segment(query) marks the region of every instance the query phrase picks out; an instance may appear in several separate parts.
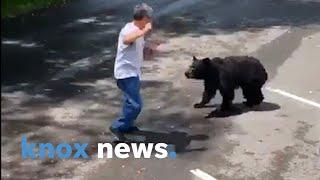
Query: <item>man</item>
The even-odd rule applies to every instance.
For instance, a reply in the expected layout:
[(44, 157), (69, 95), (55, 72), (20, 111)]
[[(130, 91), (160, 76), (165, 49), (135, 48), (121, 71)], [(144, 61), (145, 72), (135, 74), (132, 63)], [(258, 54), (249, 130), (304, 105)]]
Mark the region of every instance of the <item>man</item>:
[(118, 88), (121, 90), (124, 96), (124, 102), (122, 110), (122, 116), (114, 121), (110, 127), (111, 132), (112, 132), (119, 137), (122, 133), (137, 131), (138, 129), (134, 124), (134, 122), (138, 116), (142, 108), (142, 102), (140, 94), (140, 88), (141, 68), (143, 60), (144, 37), (152, 28), (151, 20), (153, 11), (151, 7), (144, 3), (138, 5), (134, 7), (133, 21), (126, 24), (119, 33), (117, 52), (115, 63), (114, 71), (114, 75), (116, 79)]

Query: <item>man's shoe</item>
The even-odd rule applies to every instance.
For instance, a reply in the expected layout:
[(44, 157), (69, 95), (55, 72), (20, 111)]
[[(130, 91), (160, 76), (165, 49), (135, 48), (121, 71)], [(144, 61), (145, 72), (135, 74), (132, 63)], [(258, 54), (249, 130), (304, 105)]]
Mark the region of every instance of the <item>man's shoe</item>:
[(118, 129), (111, 126), (110, 125), (109, 129), (118, 139), (120, 141), (125, 141), (126, 139), (123, 133), (124, 132), (119, 131)]

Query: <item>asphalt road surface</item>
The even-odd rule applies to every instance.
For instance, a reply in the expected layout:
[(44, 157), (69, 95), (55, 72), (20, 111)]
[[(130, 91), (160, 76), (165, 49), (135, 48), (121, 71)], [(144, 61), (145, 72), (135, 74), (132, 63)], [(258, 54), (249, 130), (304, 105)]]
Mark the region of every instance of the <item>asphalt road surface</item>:
[[(178, 0), (145, 1), (155, 9), (155, 25), (152, 35), (148, 38), (145, 61), (143, 69), (142, 93), (144, 100), (144, 110), (136, 123), (151, 136), (164, 137), (163, 141), (180, 143), (187, 142), (179, 148), (183, 150), (175, 159), (96, 159), (96, 142), (111, 142), (113, 137), (107, 128), (120, 111), (121, 97), (113, 79), (113, 65), (118, 32), (125, 22), (130, 20), (133, 5), (140, 1), (75, 0), (66, 6), (37, 12), (12, 19), (2, 20), (1, 91), (1, 135), (2, 179), (122, 179), (126, 180), (177, 179), (217, 179), (221, 180), (264, 179), (270, 180), (295, 179), (320, 180), (320, 107), (320, 85), (319, 81), (320, 53), (320, 1), (280, 0), (234, 0), (230, 1)], [(193, 55), (200, 57), (208, 57), (238, 55), (251, 55), (260, 59), (269, 73), (269, 79), (264, 88), (265, 102), (255, 109), (246, 109), (241, 104), (242, 100), (241, 89), (236, 92), (235, 105), (241, 109), (241, 113), (220, 117), (204, 118), (222, 102), (219, 93), (207, 108), (194, 109), (192, 105), (200, 100), (203, 87), (200, 81), (188, 80), (183, 76), (191, 61)], [(65, 160), (51, 159), (41, 160), (21, 159), (20, 144), (22, 134), (33, 142), (86, 142), (90, 144), (88, 151), (92, 157), (88, 160)]]

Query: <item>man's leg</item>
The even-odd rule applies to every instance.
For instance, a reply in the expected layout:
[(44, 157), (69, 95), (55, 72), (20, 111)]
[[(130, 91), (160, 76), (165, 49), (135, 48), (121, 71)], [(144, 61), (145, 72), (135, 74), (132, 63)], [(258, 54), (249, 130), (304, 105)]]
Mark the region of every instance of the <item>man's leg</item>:
[(132, 77), (130, 78), (122, 79), (117, 81), (118, 86), (122, 91), (124, 95), (124, 101), (122, 113), (122, 117), (118, 119), (113, 123), (111, 127), (121, 132), (126, 132), (134, 130), (136, 130), (137, 129), (132, 127), (134, 127), (134, 122), (138, 116), (141, 111), (142, 107), (142, 102), (140, 94), (140, 81), (138, 77)]

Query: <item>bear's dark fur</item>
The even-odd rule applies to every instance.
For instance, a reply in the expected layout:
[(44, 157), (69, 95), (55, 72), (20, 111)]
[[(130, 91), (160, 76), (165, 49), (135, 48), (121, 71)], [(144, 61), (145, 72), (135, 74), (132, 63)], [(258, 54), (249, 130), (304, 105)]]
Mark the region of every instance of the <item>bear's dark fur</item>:
[(217, 57), (212, 59), (206, 58), (202, 59), (198, 59), (195, 57), (193, 57), (193, 62), (189, 68), (185, 73), (187, 78), (204, 80), (204, 90), (202, 100), (201, 102), (194, 105), (195, 108), (200, 108), (206, 105), (215, 95), (218, 89), (223, 97), (223, 101), (220, 110), (229, 110), (232, 106), (232, 102), (234, 98), (234, 90), (239, 87), (243, 88), (242, 89), (243, 95), (247, 101), (243, 103), (250, 107), (260, 104), (264, 98), (261, 89), (268, 77), (267, 73), (265, 69), (258, 59), (253, 57), (243, 56), (229, 56), (231, 57), (221, 58)]

